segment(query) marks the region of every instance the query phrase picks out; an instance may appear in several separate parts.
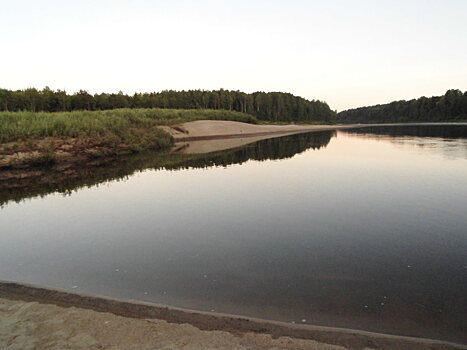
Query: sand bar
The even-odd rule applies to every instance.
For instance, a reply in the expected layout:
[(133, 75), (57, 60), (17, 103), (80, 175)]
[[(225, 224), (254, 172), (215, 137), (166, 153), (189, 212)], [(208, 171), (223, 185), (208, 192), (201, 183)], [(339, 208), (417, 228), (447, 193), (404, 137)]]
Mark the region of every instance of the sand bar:
[(274, 135), (300, 133), (316, 131), (346, 129), (380, 126), (393, 126), (402, 125), (406, 126), (413, 125), (452, 125), (454, 124), (465, 125), (465, 123), (412, 123), (370, 124), (353, 124), (331, 125), (261, 125), (230, 121), (212, 120), (200, 120), (191, 122), (168, 126), (159, 127), (171, 134), (176, 142), (200, 140), (217, 139)]

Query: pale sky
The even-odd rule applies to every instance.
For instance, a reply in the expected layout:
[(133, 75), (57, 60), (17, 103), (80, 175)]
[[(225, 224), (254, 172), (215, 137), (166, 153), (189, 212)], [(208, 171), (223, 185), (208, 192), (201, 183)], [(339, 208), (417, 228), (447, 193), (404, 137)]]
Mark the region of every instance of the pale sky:
[(272, 0), (164, 0), (91, 0), (68, 1), (64, 0), (0, 0), (0, 88), (21, 89), (28, 87), (62, 89), (72, 92), (83, 89), (93, 93), (122, 91), (126, 93), (158, 91), (166, 89), (228, 89), (246, 91), (281, 91), (328, 102), (332, 109), (338, 110), (424, 96), (440, 95), (450, 88), (467, 90), (467, 0), (392, 0), (330, 1)]

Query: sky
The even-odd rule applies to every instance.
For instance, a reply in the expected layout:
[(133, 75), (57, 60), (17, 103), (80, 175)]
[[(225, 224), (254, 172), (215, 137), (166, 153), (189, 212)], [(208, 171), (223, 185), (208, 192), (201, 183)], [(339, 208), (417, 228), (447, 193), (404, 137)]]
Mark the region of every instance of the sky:
[(449, 89), (467, 90), (467, 0), (391, 0), (353, 0), (306, 1), (298, 0), (164, 0), (92, 0), (69, 1), (65, 0), (0, 0), (0, 88), (16, 89), (49, 87), (73, 92), (83, 89), (92, 93), (121, 91), (125, 93), (196, 89), (228, 89), (248, 92), (261, 91), (276, 91), (289, 92), (306, 98), (326, 101), (332, 109), (339, 110), (425, 96), (442, 95)]

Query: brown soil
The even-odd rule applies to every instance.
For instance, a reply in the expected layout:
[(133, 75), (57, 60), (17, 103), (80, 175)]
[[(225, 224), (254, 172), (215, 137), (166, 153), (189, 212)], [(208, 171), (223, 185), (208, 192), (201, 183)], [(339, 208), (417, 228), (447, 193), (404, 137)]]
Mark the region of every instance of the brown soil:
[(79, 163), (106, 156), (112, 156), (129, 153), (129, 149), (127, 145), (123, 144), (110, 144), (110, 141), (95, 140), (84, 138), (67, 138), (63, 139), (55, 138), (44, 138), (46, 139), (16, 142), (12, 142), (0, 144), (0, 169), (11, 169), (35, 167), (50, 164), (58, 164), (63, 165), (69, 163)]

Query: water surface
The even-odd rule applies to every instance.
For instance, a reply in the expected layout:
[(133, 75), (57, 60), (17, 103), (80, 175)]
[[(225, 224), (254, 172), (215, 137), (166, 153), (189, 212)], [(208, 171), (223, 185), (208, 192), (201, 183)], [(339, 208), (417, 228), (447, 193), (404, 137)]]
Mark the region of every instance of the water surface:
[(109, 296), (136, 299), (202, 310), (212, 310), (285, 321), (357, 328), (465, 342), (467, 331), (467, 126), (373, 128), (334, 132), (319, 132), (264, 140), (231, 150), (202, 155), (146, 155), (88, 174), (88, 178), (40, 191), (36, 188), (2, 191), (3, 206), (0, 210), (0, 279), (32, 283)]

